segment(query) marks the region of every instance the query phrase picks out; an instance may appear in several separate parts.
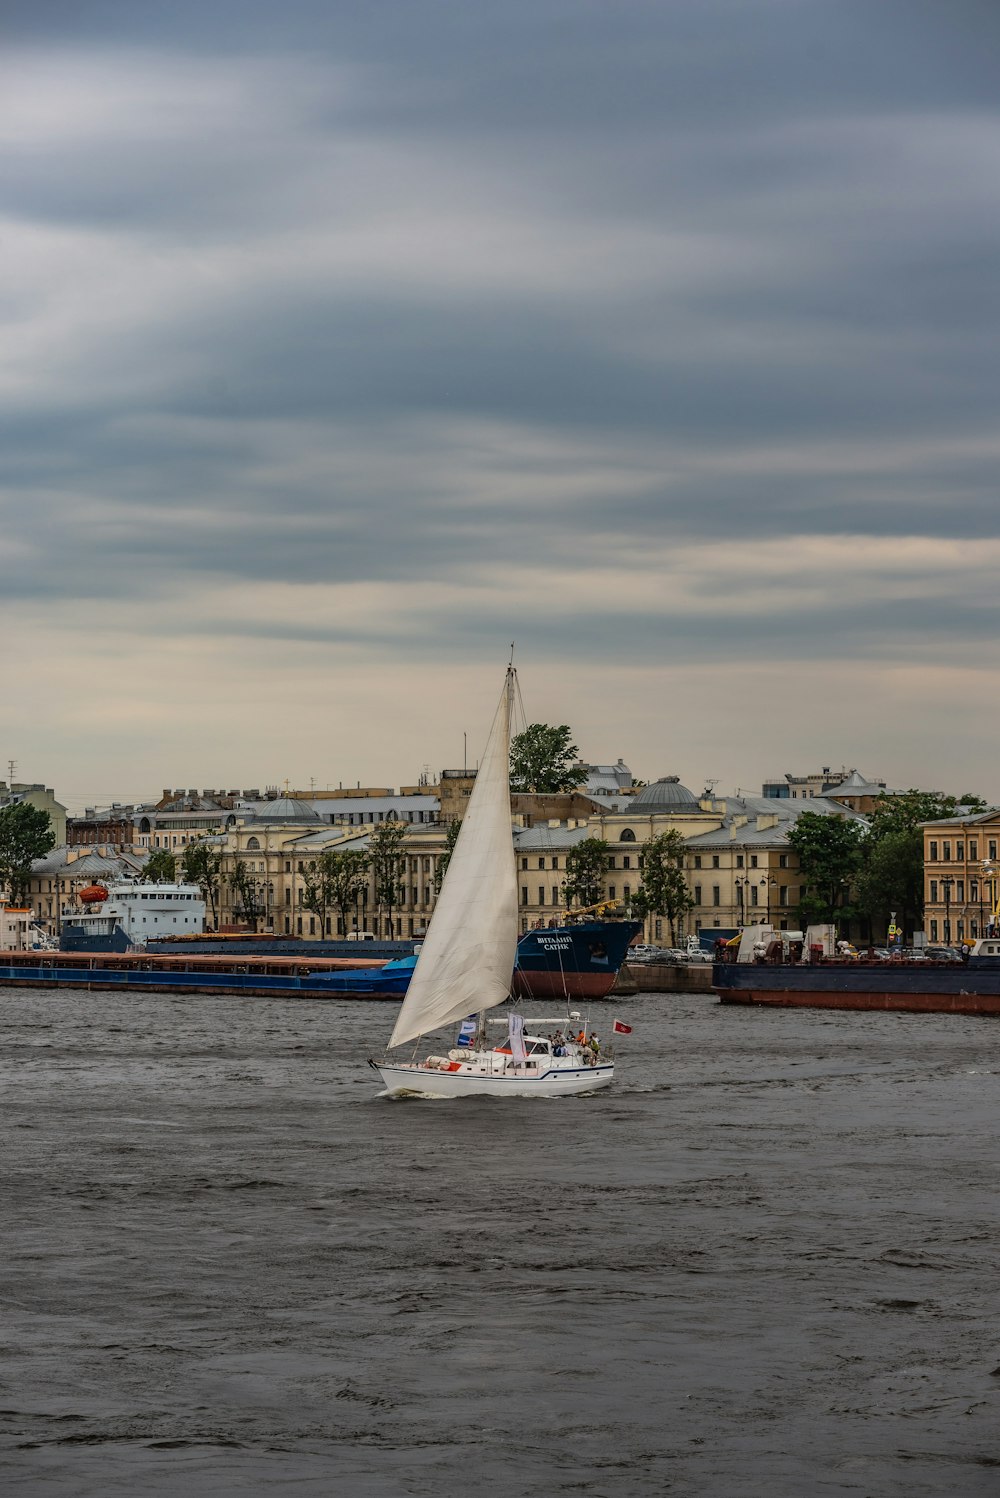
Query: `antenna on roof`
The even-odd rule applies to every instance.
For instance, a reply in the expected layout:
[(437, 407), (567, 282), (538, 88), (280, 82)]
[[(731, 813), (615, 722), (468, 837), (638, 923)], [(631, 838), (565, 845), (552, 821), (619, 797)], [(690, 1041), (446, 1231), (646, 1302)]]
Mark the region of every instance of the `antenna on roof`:
[(703, 797), (711, 797), (715, 787), (719, 782), (719, 778), (706, 778), (705, 783), (705, 788), (703, 792)]

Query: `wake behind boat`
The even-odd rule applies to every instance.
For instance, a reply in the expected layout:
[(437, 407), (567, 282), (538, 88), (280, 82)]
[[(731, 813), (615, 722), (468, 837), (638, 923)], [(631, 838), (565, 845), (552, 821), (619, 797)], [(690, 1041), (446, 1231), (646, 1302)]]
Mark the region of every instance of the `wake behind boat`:
[[(599, 1090), (613, 1081), (614, 1061), (586, 1031), (559, 1043), (545, 1035), (525, 1032), (525, 1019), (517, 1010), (510, 1011), (506, 1044), (490, 1047), (486, 1039), (485, 1013), (509, 1001), (518, 940), (517, 880), (510, 811), (509, 766), (511, 724), (516, 674), (511, 666), (433, 916), (386, 1051), (413, 1043), (410, 1059), (371, 1061), (390, 1093), (443, 1097), (476, 1096), (554, 1096)], [(462, 1020), (461, 1045), (417, 1059), (423, 1037)]]

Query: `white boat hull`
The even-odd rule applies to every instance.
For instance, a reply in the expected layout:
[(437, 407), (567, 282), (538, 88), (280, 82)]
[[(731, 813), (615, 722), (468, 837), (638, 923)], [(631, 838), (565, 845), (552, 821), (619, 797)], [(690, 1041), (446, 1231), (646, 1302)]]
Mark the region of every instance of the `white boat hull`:
[(439, 1098), (474, 1096), (554, 1097), (587, 1093), (608, 1087), (613, 1081), (614, 1063), (610, 1061), (590, 1066), (585, 1065), (525, 1067), (488, 1071), (460, 1065), (457, 1069), (443, 1069), (424, 1063), (396, 1063), (371, 1061), (371, 1066), (380, 1073), (390, 1096), (414, 1095)]

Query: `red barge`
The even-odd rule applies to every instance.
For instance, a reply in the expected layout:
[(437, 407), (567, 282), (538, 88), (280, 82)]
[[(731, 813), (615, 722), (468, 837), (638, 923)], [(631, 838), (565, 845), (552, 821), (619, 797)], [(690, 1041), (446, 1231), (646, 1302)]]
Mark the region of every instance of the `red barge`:
[(732, 961), (724, 957), (713, 965), (712, 986), (722, 1003), (771, 1006), (1000, 1016), (1000, 939), (992, 937), (978, 939), (965, 959), (954, 961), (908, 961), (900, 958), (872, 959), (826, 955), (820, 943), (787, 941), (788, 933), (746, 932)]

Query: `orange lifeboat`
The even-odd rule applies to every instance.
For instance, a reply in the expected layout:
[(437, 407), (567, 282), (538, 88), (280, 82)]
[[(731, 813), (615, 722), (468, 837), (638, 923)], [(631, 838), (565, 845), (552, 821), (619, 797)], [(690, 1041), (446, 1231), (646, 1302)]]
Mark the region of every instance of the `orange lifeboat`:
[(95, 904), (105, 901), (108, 897), (108, 891), (105, 886), (95, 883), (81, 890), (78, 897), (82, 904)]

